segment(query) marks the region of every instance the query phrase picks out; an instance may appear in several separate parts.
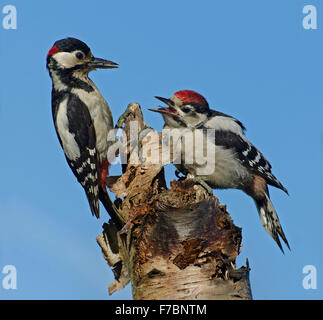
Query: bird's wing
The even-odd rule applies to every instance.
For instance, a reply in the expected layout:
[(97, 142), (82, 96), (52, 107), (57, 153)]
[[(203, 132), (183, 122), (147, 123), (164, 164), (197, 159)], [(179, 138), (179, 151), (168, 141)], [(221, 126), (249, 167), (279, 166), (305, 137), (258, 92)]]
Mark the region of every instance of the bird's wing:
[(59, 108), (65, 108), (65, 110), (56, 110), (56, 130), (61, 144), (64, 150), (67, 161), (78, 181), (83, 187), (87, 196), (91, 210), (93, 215), (99, 217), (99, 191), (98, 158), (96, 148), (96, 136), (94, 126), (88, 110), (82, 101), (75, 94), (70, 94), (68, 99), (65, 104), (61, 104)]
[(234, 129), (242, 134), (243, 134), (246, 129), (242, 123), (237, 119), (233, 117), (218, 111), (213, 110), (209, 110), (208, 120), (204, 124), (205, 127), (210, 128), (224, 129), (228, 127), (231, 127), (231, 129)]
[(275, 176), (271, 173), (271, 166), (269, 162), (258, 149), (249, 142), (243, 135), (237, 134), (233, 132), (224, 130), (215, 130), (215, 144), (223, 147), (227, 149), (232, 149), (235, 153), (236, 158), (246, 167), (253, 172), (261, 176), (265, 179), (267, 183), (281, 189), (287, 193), (287, 191)]

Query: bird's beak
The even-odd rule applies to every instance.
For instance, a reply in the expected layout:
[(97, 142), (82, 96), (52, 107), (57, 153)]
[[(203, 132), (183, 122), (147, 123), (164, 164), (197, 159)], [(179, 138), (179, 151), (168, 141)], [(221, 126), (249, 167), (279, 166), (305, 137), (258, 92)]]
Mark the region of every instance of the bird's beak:
[(117, 63), (107, 60), (99, 58), (97, 58), (93, 57), (87, 64), (90, 69), (99, 69), (97, 68), (103, 69), (118, 68), (119, 66)]
[(155, 96), (155, 98), (161, 101), (169, 106), (174, 106), (174, 102), (170, 99), (165, 98), (157, 96)]
[(155, 97), (155, 98), (165, 103), (169, 107), (162, 107), (155, 109), (147, 109), (154, 112), (162, 113), (163, 114), (167, 114), (175, 116), (179, 116), (179, 115), (178, 111), (174, 108), (174, 103), (173, 101), (169, 99), (156, 96)]

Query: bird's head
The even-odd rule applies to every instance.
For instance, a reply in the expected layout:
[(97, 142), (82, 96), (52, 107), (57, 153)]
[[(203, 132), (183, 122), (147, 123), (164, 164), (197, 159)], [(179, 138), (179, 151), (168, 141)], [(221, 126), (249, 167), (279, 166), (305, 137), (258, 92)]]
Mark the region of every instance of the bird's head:
[(83, 42), (77, 39), (73, 38), (68, 38), (56, 41), (53, 46), (49, 51), (47, 55), (47, 68), (51, 71), (61, 71), (65, 73), (72, 73), (76, 71), (82, 73), (87, 74), (91, 71), (99, 68), (104, 69), (117, 68), (118, 64), (111, 61), (99, 58), (95, 58), (92, 53), (89, 47)]
[(203, 96), (196, 92), (191, 90), (181, 90), (173, 94), (170, 99), (155, 96), (156, 98), (165, 103), (168, 107), (162, 107), (155, 109), (148, 109), (155, 112), (161, 113), (165, 121), (165, 124), (172, 128), (187, 127), (195, 127), (199, 124), (206, 120), (209, 110), (209, 106), (206, 100)]

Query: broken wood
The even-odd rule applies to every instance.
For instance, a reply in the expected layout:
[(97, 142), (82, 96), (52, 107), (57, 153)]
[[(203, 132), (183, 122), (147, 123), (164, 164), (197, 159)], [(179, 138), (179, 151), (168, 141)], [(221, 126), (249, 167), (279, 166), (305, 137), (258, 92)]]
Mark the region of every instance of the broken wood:
[[(235, 226), (225, 206), (220, 204), (215, 195), (210, 195), (202, 186), (195, 184), (189, 179), (170, 182), (171, 189), (167, 188), (163, 166), (172, 160), (164, 154), (170, 150), (161, 147), (161, 135), (148, 127), (145, 122), (139, 105), (135, 103), (129, 105), (127, 110), (124, 129), (128, 141), (133, 140), (135, 136), (131, 131), (131, 122), (136, 121), (140, 133), (147, 129), (141, 144), (132, 146), (131, 142), (127, 147), (127, 164), (123, 166), (123, 176), (108, 179), (107, 184), (112, 192), (116, 193), (118, 208), (127, 223), (120, 232), (112, 222), (103, 224), (103, 232), (96, 238), (104, 257), (113, 269), (115, 280), (109, 287), (109, 294), (121, 289), (131, 281), (133, 298), (138, 300), (153, 299), (252, 299), (249, 281), (249, 265), (236, 269), (236, 260), (241, 248), (241, 228)], [(169, 159), (165, 162), (156, 161), (156, 157), (160, 159)]]

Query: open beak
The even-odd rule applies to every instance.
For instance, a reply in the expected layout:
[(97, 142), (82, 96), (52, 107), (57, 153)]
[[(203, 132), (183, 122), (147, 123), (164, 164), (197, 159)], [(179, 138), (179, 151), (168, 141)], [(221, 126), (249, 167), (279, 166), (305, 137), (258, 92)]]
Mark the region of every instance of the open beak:
[(96, 69), (100, 68), (101, 69), (105, 69), (118, 68), (119, 66), (117, 63), (107, 60), (99, 58), (97, 58), (93, 57), (88, 63), (88, 67), (91, 69)]
[(169, 99), (156, 96), (154, 97), (168, 105), (166, 106), (168, 107), (162, 107), (155, 109), (147, 109), (151, 111), (174, 116), (179, 116), (179, 115), (178, 111), (174, 108), (174, 103), (173, 101)]

